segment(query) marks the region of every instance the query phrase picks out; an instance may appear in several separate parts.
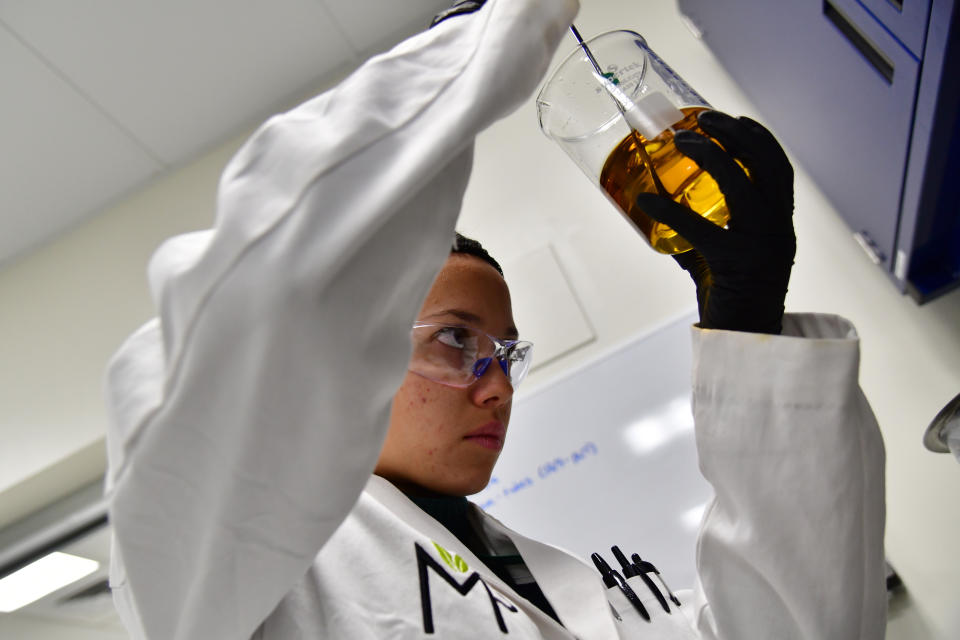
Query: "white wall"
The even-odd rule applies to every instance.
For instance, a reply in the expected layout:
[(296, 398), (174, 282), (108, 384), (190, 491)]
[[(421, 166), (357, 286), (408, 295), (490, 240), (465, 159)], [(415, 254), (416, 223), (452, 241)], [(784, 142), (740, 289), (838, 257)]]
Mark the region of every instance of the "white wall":
[(154, 313), (145, 282), (147, 258), (161, 241), (174, 233), (210, 226), (217, 178), (236, 143), (220, 148), (182, 170), (165, 177), (83, 225), (0, 272), (0, 363), (0, 407), (0, 432), (4, 445), (0, 450), (0, 526), (96, 477), (104, 468), (103, 438), (105, 421), (101, 385), (106, 362), (125, 336)]
[[(210, 225), (217, 177), (236, 145), (235, 140), (133, 195), (53, 243), (0, 272), (0, 406), (5, 407), (0, 417), (0, 526), (96, 476), (103, 468), (102, 439), (105, 417), (101, 399), (101, 379), (106, 360), (124, 337), (153, 313), (144, 277), (147, 258), (164, 237)], [(787, 308), (835, 312), (853, 319), (863, 339), (862, 383), (883, 428), (888, 454), (888, 554), (914, 596), (918, 628), (926, 625), (937, 638), (960, 632), (957, 615), (960, 556), (943, 548), (960, 532), (960, 466), (951, 457), (925, 452), (919, 441), (925, 425), (960, 387), (960, 291), (921, 307), (897, 293), (884, 274), (866, 260), (850, 233), (803, 172), (798, 169), (796, 219), (799, 247)], [(636, 332), (650, 330), (694, 307), (692, 284), (671, 260), (651, 252), (568, 160), (538, 131), (532, 102), (479, 138), (474, 178), (468, 191), (461, 228), (483, 240), (504, 263), (551, 243), (598, 336), (594, 342), (536, 371), (526, 385), (529, 390), (619, 344)], [(759, 117), (702, 45), (682, 29), (673, 3), (638, 3), (615, 0), (587, 0), (577, 23), (584, 34), (628, 26), (644, 33), (653, 47), (718, 108)]]

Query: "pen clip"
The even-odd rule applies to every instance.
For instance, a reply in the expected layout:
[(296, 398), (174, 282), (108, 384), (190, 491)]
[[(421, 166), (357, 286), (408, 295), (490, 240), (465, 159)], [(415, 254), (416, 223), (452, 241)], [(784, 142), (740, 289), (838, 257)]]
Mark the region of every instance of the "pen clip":
[(623, 573), (626, 578), (631, 578), (636, 576), (640, 577), (648, 589), (656, 598), (665, 612), (670, 614), (670, 609), (665, 598), (659, 589), (649, 577), (638, 567), (629, 561), (617, 546), (612, 546), (611, 550), (617, 560), (623, 568)]
[(652, 563), (642, 560), (638, 554), (635, 553), (630, 556), (636, 568), (644, 574), (652, 572), (657, 575), (661, 583), (668, 592), (670, 600), (679, 607), (682, 606), (678, 598), (674, 595), (658, 570)]
[(612, 575), (612, 570), (603, 558), (597, 553), (592, 553), (591, 559), (600, 573), (606, 588), (612, 588), (618, 585)]
[(621, 566), (623, 571), (623, 576), (628, 579), (641, 574), (641, 573), (637, 568), (632, 565), (619, 548), (619, 547), (615, 545), (611, 547), (612, 553)]
[(650, 615), (639, 598), (621, 574), (610, 567), (600, 554), (592, 553), (591, 558), (603, 578), (604, 583), (608, 588), (618, 587), (625, 597), (644, 620), (650, 622)]
[(611, 573), (618, 585), (621, 591), (630, 603), (644, 620), (648, 622), (651, 620), (649, 613), (638, 596), (620, 573), (613, 569)]

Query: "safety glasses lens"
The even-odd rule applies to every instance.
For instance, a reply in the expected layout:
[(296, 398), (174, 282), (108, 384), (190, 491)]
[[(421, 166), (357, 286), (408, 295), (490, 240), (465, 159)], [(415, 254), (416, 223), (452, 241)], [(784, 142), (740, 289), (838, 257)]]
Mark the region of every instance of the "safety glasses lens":
[(431, 380), (458, 387), (468, 386), (485, 374), (493, 360), (497, 360), (499, 366), (515, 388), (526, 374), (529, 368), (532, 346), (529, 342), (495, 343), (488, 335), (471, 328), (454, 326), (425, 324), (415, 326), (412, 333), (413, 347), (410, 370)]
[(532, 362), (532, 357), (533, 345), (528, 342), (518, 342), (512, 349), (509, 360), (509, 377), (515, 389), (526, 376)]
[(435, 381), (456, 386), (466, 386), (473, 380), (472, 369), (480, 353), (481, 339), (490, 340), (475, 331), (461, 327), (435, 325), (415, 326), (412, 333), (413, 351), (410, 368), (412, 371)]

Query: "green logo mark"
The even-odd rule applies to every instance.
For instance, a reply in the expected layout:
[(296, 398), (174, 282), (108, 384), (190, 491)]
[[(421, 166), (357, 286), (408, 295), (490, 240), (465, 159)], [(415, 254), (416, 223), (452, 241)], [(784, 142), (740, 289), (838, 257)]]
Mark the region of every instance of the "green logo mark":
[(602, 73), (603, 77), (612, 82), (612, 84), (617, 85), (621, 82), (618, 79), (613, 72)]
[(443, 561), (452, 569), (461, 573), (466, 573), (469, 569), (467, 563), (458, 555), (450, 552), (437, 543), (433, 542), (434, 547), (436, 548)]

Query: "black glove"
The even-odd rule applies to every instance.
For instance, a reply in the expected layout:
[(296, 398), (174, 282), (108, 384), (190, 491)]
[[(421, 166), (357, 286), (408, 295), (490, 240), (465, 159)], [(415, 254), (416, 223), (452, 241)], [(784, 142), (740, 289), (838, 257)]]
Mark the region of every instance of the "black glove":
[[(796, 248), (796, 240), (792, 222), (793, 204), (793, 168), (774, 136), (757, 122), (745, 117), (737, 119), (717, 111), (704, 111), (698, 117), (700, 127), (722, 145), (692, 131), (678, 131), (675, 137), (676, 148), (692, 159), (715, 179), (724, 194), (731, 218), (725, 230), (668, 198), (653, 194), (641, 194), (636, 200), (638, 206), (650, 217), (671, 227), (693, 246), (695, 250), (673, 256), (696, 282), (701, 327), (775, 334), (781, 333), (785, 297)], [(748, 176), (735, 159), (749, 172)]]
[(447, 18), (476, 11), (482, 7), (486, 0), (458, 0), (449, 8), (442, 11), (434, 17), (430, 25), (430, 29)]

